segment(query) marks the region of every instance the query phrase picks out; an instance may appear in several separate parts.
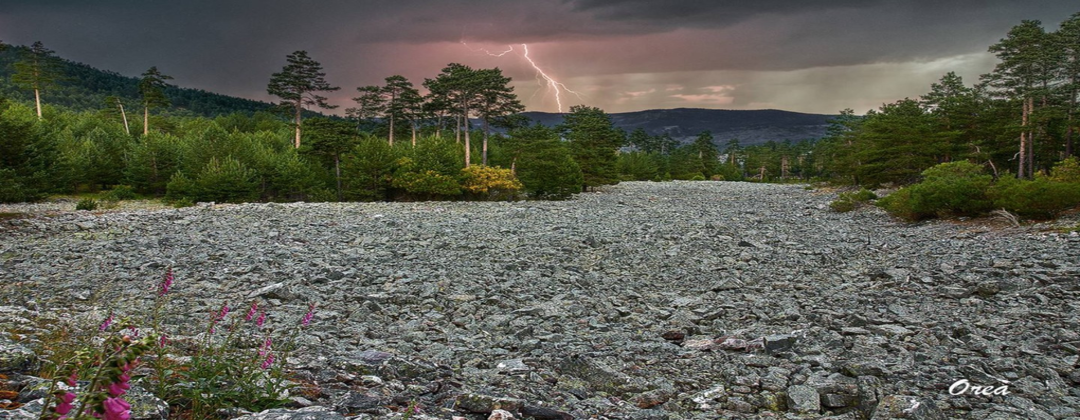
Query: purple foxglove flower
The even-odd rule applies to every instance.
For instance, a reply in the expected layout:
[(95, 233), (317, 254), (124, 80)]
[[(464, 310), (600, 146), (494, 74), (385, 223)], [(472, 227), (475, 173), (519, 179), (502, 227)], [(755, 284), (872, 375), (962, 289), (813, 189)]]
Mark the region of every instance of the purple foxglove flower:
[(125, 394), (130, 387), (130, 385), (124, 382), (114, 382), (109, 385), (107, 389), (110, 395), (114, 397), (118, 397)]
[(173, 283), (174, 277), (171, 266), (169, 267), (159, 288), (158, 295), (159, 297), (168, 293)]
[(106, 319), (101, 325), (98, 330), (102, 332), (108, 329), (112, 324), (114, 319), (113, 314), (110, 313), (110, 314)]
[(301, 322), (302, 327), (303, 326), (308, 326), (311, 321), (313, 317), (315, 310), (316, 305), (312, 303), (309, 307), (309, 311), (306, 313)]
[(262, 363), (260, 367), (265, 370), (266, 369), (267, 369), (274, 363), (275, 359), (272, 353), (266, 357), (266, 358)]
[(104, 420), (130, 420), (130, 404), (123, 399), (118, 397), (111, 398), (107, 398), (103, 403), (105, 411), (104, 416)]
[(249, 309), (249, 310), (245, 317), (245, 321), (251, 321), (255, 316), (258, 310), (257, 302), (253, 302)]
[(266, 313), (261, 311), (260, 312), (258, 318), (256, 319), (256, 323), (257, 327), (261, 328), (265, 322), (266, 318)]
[(52, 409), (55, 413), (61, 416), (65, 416), (67, 414), (71, 411), (73, 407), (72, 402), (75, 400), (76, 396), (73, 392), (67, 392), (59, 397), (59, 403)]

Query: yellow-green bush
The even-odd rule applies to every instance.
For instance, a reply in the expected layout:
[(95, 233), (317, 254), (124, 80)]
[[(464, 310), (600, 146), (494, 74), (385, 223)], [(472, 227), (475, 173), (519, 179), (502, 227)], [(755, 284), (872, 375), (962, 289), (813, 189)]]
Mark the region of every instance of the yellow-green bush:
[(463, 190), (475, 196), (491, 199), (511, 199), (524, 187), (511, 170), (497, 167), (470, 166), (461, 170), (461, 185)]

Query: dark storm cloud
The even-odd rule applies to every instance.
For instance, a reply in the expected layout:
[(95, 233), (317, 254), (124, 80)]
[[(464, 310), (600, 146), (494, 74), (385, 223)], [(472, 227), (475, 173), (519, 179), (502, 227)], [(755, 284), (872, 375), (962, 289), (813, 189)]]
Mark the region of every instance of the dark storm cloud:
[[(594, 86), (593, 100), (623, 101), (591, 105), (638, 107), (714, 98), (736, 105), (775, 102), (761, 96), (780, 92), (750, 85), (780, 76), (752, 77), (747, 72), (798, 72), (804, 85), (834, 86), (833, 80), (846, 80), (846, 67), (896, 63), (922, 63), (981, 53), (1023, 19), (1042, 19), (1049, 30), (1080, 8), (1074, 0), (832, 0), (828, 1), (590, 0), (460, 0), (433, 2), (422, 0), (281, 0), (195, 0), (173, 1), (0, 0), (0, 39), (19, 45), (40, 40), (64, 57), (134, 77), (153, 65), (176, 78), (176, 84), (260, 99), (271, 99), (264, 91), (270, 74), (281, 69), (286, 53), (304, 49), (323, 64), (332, 83), (343, 87), (334, 100), (347, 106), (356, 86), (381, 83), (388, 75), (403, 74), (418, 84), (451, 61), (482, 67), (498, 66), (520, 82), (522, 96), (534, 90), (532, 69), (524, 65), (520, 54), (494, 59), (478, 51), (529, 42), (534, 57), (552, 74)], [(863, 68), (856, 83), (903, 85), (882, 78), (876, 81)], [(649, 89), (617, 83), (635, 83), (647, 79), (656, 93), (641, 94)], [(973, 77), (990, 68), (955, 69)], [(745, 85), (717, 79), (735, 75)], [(984, 66), (986, 60), (971, 60), (963, 65)], [(668, 94), (666, 86), (680, 86), (683, 90)], [(709, 89), (726, 85), (723, 96)], [(832, 71), (802, 71), (826, 67)]]
[(867, 0), (801, 1), (778, 0), (738, 1), (704, 1), (686, 0), (664, 1), (642, 0), (567, 0), (566, 3), (571, 4), (574, 10), (594, 13), (597, 18), (608, 20), (631, 20), (645, 22), (673, 22), (679, 25), (715, 25), (733, 23), (764, 14), (788, 15), (808, 11), (816, 11), (847, 7), (869, 8), (880, 2)]

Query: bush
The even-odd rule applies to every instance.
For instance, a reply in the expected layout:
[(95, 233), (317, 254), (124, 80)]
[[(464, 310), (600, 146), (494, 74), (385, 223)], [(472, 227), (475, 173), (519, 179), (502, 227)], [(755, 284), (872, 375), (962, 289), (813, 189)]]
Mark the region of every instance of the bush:
[(567, 148), (556, 141), (536, 141), (532, 147), (525, 151), (518, 163), (516, 174), (530, 198), (559, 200), (566, 199), (583, 190), (584, 178), (581, 168), (571, 155)]
[(912, 221), (934, 217), (957, 216), (975, 216), (983, 214), (992, 209), (993, 205), (986, 193), (992, 181), (992, 177), (984, 172), (981, 166), (965, 161), (938, 164), (922, 173), (923, 181), (901, 189), (878, 201), (877, 204), (893, 215)]
[(392, 183), (393, 187), (401, 189), (416, 197), (425, 199), (444, 198), (461, 194), (461, 187), (458, 181), (455, 177), (445, 175), (433, 170), (427, 170), (420, 172), (404, 172), (395, 177)]
[(171, 205), (175, 208), (180, 208), (193, 207), (195, 204), (193, 200), (189, 197), (183, 197), (172, 201)]
[(387, 192), (390, 188), (396, 163), (395, 151), (384, 141), (373, 138), (363, 138), (352, 152), (345, 155), (342, 161), (343, 192), (345, 200), (371, 201), (388, 199)]
[(84, 198), (79, 201), (76, 205), (76, 210), (87, 211), (93, 211), (99, 209), (99, 203), (95, 200), (91, 198)]
[(618, 169), (621, 179), (629, 181), (637, 180), (641, 181), (654, 179), (659, 175), (660, 167), (653, 154), (637, 151), (633, 152), (618, 154)]
[(136, 195), (133, 188), (127, 185), (119, 185), (104, 194), (103, 199), (109, 201), (119, 201), (130, 200), (136, 198)]
[(837, 212), (847, 212), (852, 211), (864, 204), (868, 203), (872, 200), (877, 199), (877, 195), (871, 191), (865, 188), (863, 188), (857, 191), (840, 193), (838, 199), (830, 203), (830, 208)]
[(1032, 181), (1022, 180), (1009, 177), (1001, 179), (991, 189), (989, 193), (993, 200), (994, 208), (1002, 208), (1022, 217), (1041, 220), (1054, 218), (1063, 211), (1071, 208), (1080, 205), (1080, 182), (1059, 182), (1047, 177), (1039, 177)]
[(166, 199), (174, 201), (183, 198), (205, 202), (228, 202), (237, 203), (257, 200), (260, 194), (258, 181), (255, 172), (237, 160), (230, 157), (220, 161), (213, 157), (197, 176), (193, 179), (181, 173), (174, 174), (167, 186)]
[(27, 202), (39, 200), (43, 196), (40, 192), (29, 185), (28, 180), (19, 176), (14, 170), (6, 169), (0, 169), (0, 203), (6, 203)]
[(512, 199), (523, 187), (511, 170), (497, 167), (470, 166), (462, 169), (461, 182), (462, 189), (472, 195), (485, 199)]
[(1051, 173), (1050, 180), (1063, 183), (1071, 183), (1080, 184), (1080, 159), (1074, 157), (1070, 157), (1054, 165)]

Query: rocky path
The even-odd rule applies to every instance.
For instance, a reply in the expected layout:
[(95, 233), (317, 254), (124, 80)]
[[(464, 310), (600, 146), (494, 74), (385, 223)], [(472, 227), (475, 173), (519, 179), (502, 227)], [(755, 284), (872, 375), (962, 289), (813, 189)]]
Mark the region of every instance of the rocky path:
[(255, 298), (271, 309), (271, 322), (286, 323), (315, 303), (318, 309), (295, 363), (300, 378), (318, 385), (318, 394), (296, 400), (315, 418), (341, 418), (331, 411), (371, 418), (400, 418), (399, 408), (414, 403), (430, 418), (485, 418), (502, 408), (520, 418), (704, 419), (725, 418), (890, 418), (1053, 419), (1080, 418), (1080, 237), (1073, 232), (1003, 230), (952, 222), (901, 224), (873, 209), (841, 214), (827, 209), (834, 196), (793, 186), (713, 182), (625, 183), (564, 202), (462, 203), (254, 204), (100, 213), (63, 213), (48, 217), (0, 221), (0, 306), (14, 318), (58, 313), (75, 320), (102, 317), (111, 307), (131, 310), (152, 304), (154, 284), (167, 265), (176, 272), (171, 323), (195, 325), (225, 302), (243, 308)]

